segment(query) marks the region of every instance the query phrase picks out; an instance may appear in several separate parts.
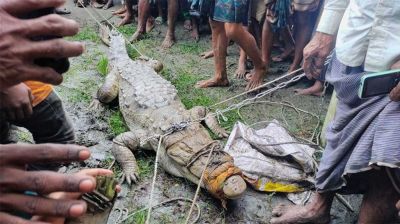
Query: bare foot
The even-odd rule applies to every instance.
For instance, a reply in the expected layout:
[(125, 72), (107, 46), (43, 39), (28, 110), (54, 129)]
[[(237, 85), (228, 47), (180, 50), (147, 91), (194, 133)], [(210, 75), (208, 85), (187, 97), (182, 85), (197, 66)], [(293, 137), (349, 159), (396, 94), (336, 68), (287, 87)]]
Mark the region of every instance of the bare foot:
[(99, 3), (95, 1), (94, 1), (91, 3), (92, 7), (97, 8), (98, 8), (98, 9), (103, 7), (105, 5), (100, 3)]
[(273, 57), (272, 56), (272, 61), (277, 62), (282, 62), (287, 60), (293, 57), (294, 49), (293, 45), (292, 47), (285, 49), (284, 50), (280, 55)]
[(121, 8), (117, 10), (112, 12), (112, 15), (116, 15), (125, 13), (127, 10), (125, 6), (123, 7), (121, 7)]
[(192, 29), (191, 36), (195, 41), (196, 42), (200, 41), (199, 40), (199, 33), (197, 29)]
[(305, 206), (284, 205), (282, 204), (277, 206), (272, 212), (272, 215), (276, 218), (272, 218), (270, 221), (271, 224), (301, 224), (305, 223), (322, 224), (327, 224), (330, 222), (330, 218), (329, 211), (316, 206), (313, 202)]
[(185, 30), (190, 31), (192, 30), (192, 24), (190, 19), (186, 19), (184, 22), (184, 26), (183, 26)]
[(132, 36), (129, 41), (132, 42), (138, 41), (144, 38), (144, 35), (145, 33), (141, 31), (137, 30)]
[(254, 69), (251, 74), (252, 75), (246, 76), (246, 79), (249, 79), (249, 83), (247, 85), (245, 89), (246, 91), (254, 89), (262, 85), (264, 76), (266, 69), (264, 66), (262, 69)]
[(305, 89), (296, 89), (294, 90), (297, 96), (298, 95), (307, 95), (322, 96), (323, 94), (323, 85), (320, 81), (316, 81), (313, 86), (310, 87)]
[(201, 88), (216, 87), (222, 87), (229, 86), (229, 82), (228, 79), (222, 79), (211, 78), (213, 79), (204, 80), (197, 82), (198, 83), (194, 86), (197, 88)]
[(110, 0), (105, 4), (107, 5), (104, 5), (103, 9), (106, 10), (114, 6), (113, 2), (114, 1)]
[(152, 17), (149, 17), (146, 23), (146, 30), (147, 34), (149, 32), (154, 28), (155, 24), (154, 17), (150, 16)]
[(172, 47), (173, 44), (174, 46), (175, 41), (175, 37), (171, 35), (166, 35), (166, 36), (161, 46), (161, 47), (165, 49), (168, 48)]
[(241, 64), (239, 63), (237, 70), (235, 72), (235, 77), (238, 79), (244, 79), (246, 76), (247, 72), (245, 64)]
[(119, 27), (132, 23), (132, 16), (130, 14), (126, 13), (125, 16), (120, 22), (117, 26), (118, 27)]
[(211, 51), (207, 51), (200, 54), (200, 56), (204, 59), (206, 59), (214, 57), (214, 53), (213, 50), (209, 50)]

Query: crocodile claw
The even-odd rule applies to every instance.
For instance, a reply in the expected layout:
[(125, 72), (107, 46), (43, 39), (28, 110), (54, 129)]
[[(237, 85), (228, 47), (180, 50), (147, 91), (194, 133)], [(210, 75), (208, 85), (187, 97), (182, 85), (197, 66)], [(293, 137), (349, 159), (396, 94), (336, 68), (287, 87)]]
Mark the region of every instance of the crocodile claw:
[(139, 179), (138, 174), (134, 173), (136, 172), (130, 172), (132, 171), (126, 172), (124, 170), (124, 173), (122, 177), (122, 184), (125, 180), (129, 186), (130, 185), (138, 183)]

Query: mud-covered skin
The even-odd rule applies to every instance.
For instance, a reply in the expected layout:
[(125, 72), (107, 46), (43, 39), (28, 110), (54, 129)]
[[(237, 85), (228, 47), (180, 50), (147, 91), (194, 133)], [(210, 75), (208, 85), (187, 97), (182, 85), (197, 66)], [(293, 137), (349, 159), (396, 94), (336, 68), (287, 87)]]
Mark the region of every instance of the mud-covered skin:
[[(104, 84), (98, 91), (98, 99), (106, 103), (118, 96), (119, 100), (120, 110), (130, 131), (119, 135), (114, 139), (113, 154), (122, 167), (126, 180), (129, 184), (137, 181), (138, 166), (132, 152), (139, 149), (158, 150), (158, 138), (148, 138), (153, 136), (162, 135), (168, 132), (173, 125), (196, 120), (206, 117), (206, 110), (202, 107), (196, 107), (187, 111), (177, 95), (177, 91), (173, 85), (155, 72), (154, 68), (157, 64), (148, 59), (145, 63), (141, 60), (132, 61), (126, 51), (124, 39), (118, 35), (111, 35), (109, 60), (111, 68), (109, 76)], [(215, 178), (221, 173), (230, 173), (221, 178), (226, 182), (214, 182), (221, 185), (218, 190), (207, 185), (208, 180), (203, 182), (203, 187), (207, 188), (215, 196), (221, 199), (236, 197), (244, 191), (246, 187), (242, 177), (229, 182), (229, 177), (240, 175), (240, 170), (233, 165), (233, 159), (221, 150), (201, 123), (193, 122), (183, 130), (177, 131), (164, 137), (159, 152), (160, 166), (172, 175), (186, 178), (196, 184), (198, 183), (208, 157), (209, 149), (214, 148), (214, 152), (209, 166), (206, 171), (207, 177)], [(215, 118), (207, 117), (203, 123), (219, 136), (226, 137), (226, 132), (218, 126)], [(235, 186), (229, 185), (233, 182)]]

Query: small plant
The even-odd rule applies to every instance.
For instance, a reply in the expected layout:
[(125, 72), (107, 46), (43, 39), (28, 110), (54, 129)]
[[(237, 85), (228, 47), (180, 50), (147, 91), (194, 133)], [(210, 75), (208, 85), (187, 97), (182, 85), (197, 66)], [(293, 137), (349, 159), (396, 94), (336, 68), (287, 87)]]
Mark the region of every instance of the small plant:
[(150, 177), (153, 172), (153, 166), (152, 159), (150, 158), (139, 158), (138, 157), (137, 162), (139, 169), (139, 178), (142, 179), (146, 177)]
[(145, 224), (147, 215), (147, 210), (145, 209), (138, 209), (136, 213), (123, 222), (124, 223), (128, 223), (141, 224)]
[(100, 39), (97, 33), (93, 28), (87, 27), (85, 27), (81, 29), (79, 33), (74, 36), (70, 38), (69, 39), (77, 41), (91, 41), (96, 43), (100, 42)]
[(97, 70), (102, 76), (106, 76), (107, 75), (109, 71), (108, 70), (108, 58), (105, 56), (101, 56), (100, 60), (98, 62), (96, 68), (97, 66)]
[(120, 111), (114, 111), (111, 116), (108, 120), (112, 133), (116, 136), (127, 131), (129, 131), (128, 130), (127, 126), (126, 126), (122, 115)]

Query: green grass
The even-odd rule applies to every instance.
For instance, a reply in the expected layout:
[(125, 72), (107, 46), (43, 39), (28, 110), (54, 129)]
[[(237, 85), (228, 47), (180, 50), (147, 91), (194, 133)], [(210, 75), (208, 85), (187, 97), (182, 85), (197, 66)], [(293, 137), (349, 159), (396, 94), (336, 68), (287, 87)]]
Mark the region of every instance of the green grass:
[(142, 210), (144, 211), (140, 211), (135, 214), (131, 217), (124, 221), (123, 223), (130, 224), (145, 224), (147, 215), (147, 210)]
[(148, 177), (150, 177), (153, 173), (153, 162), (154, 158), (152, 157), (148, 157), (144, 158), (142, 157), (137, 159), (137, 163), (139, 168), (139, 178), (142, 179)]
[(108, 58), (105, 56), (101, 56), (101, 57), (96, 66), (97, 67), (97, 71), (103, 76), (106, 76), (107, 75), (109, 71), (108, 70)]
[(109, 125), (114, 136), (116, 136), (129, 130), (125, 123), (122, 115), (120, 111), (114, 111), (108, 120)]
[(176, 47), (172, 48), (172, 53), (188, 54), (197, 55), (205, 51), (205, 48), (201, 46), (197, 43), (196, 42), (182, 43), (178, 42), (176, 45)]
[(88, 27), (83, 27), (79, 32), (79, 33), (72, 37), (71, 37), (67, 39), (78, 41), (91, 41), (97, 43), (98, 43), (101, 41), (99, 35), (98, 37), (98, 33), (92, 28)]
[(122, 26), (117, 28), (119, 32), (120, 32), (127, 37), (131, 36), (136, 30), (136, 26), (132, 25), (124, 25), (126, 26)]
[(92, 96), (87, 93), (87, 92), (79, 90), (80, 89), (75, 89), (73, 90), (68, 92), (66, 96), (69, 102), (76, 103), (81, 102), (88, 103), (92, 100)]

